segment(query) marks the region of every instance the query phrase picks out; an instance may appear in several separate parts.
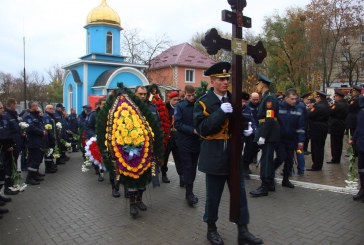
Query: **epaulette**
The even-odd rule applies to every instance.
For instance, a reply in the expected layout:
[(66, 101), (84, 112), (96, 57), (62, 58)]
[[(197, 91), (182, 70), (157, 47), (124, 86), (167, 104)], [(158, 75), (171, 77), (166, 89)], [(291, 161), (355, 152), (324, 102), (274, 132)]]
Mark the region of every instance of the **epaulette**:
[(208, 95), (207, 93), (201, 96), (201, 97), (197, 99), (195, 103), (199, 103), (197, 102), (201, 100)]

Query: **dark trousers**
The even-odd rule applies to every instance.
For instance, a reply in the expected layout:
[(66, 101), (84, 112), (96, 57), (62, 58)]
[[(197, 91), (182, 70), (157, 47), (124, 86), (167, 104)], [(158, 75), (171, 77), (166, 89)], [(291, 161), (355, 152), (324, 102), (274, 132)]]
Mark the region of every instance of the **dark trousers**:
[(250, 164), (252, 163), (254, 158), (259, 150), (258, 146), (256, 142), (253, 142), (255, 135), (250, 135), (249, 137), (245, 137), (243, 138), (244, 150), (242, 160), (243, 158), (244, 168), (247, 169), (248, 169)]
[(360, 180), (360, 184), (363, 189), (364, 187), (364, 153), (358, 153), (358, 172)]
[(325, 143), (327, 135), (327, 131), (323, 130), (319, 131), (312, 132), (311, 137), (311, 143), (312, 163), (313, 161), (312, 169), (319, 170), (321, 170), (323, 165), (324, 155)]
[[(229, 175), (216, 175), (206, 174), (206, 196), (205, 211), (203, 219), (207, 224), (211, 224), (215, 223), (218, 219), (218, 211), (221, 198), (224, 188), (226, 181), (230, 190), (230, 181)], [(245, 225), (249, 223), (249, 214), (246, 195), (244, 179), (241, 174), (240, 181), (240, 213), (238, 225)]]
[(164, 155), (164, 163), (162, 167), (161, 168), (162, 175), (166, 175), (166, 173), (168, 170), (168, 161), (170, 153), (172, 152), (173, 157), (175, 164), (176, 170), (178, 174), (179, 175), (183, 175), (183, 169), (182, 167), (178, 149), (175, 139), (172, 136), (169, 141), (167, 147), (167, 149)]
[(197, 165), (199, 154), (199, 152), (195, 153), (196, 152), (189, 152), (181, 151), (180, 149), (179, 153), (180, 159), (183, 166), (183, 174), (184, 182), (186, 185), (193, 184), (194, 181), (196, 176)]
[(345, 130), (343, 130), (341, 131), (333, 133), (330, 134), (330, 138), (331, 142), (330, 141), (331, 147), (332, 162), (337, 163), (339, 163), (341, 159), (342, 152), (343, 146), (343, 139)]
[(260, 170), (260, 177), (264, 185), (274, 185), (275, 169), (273, 160), (274, 156), (275, 143), (265, 143), (262, 147), (261, 163)]
[(19, 156), (19, 152), (15, 149), (12, 151), (6, 151), (4, 155), (4, 166), (5, 178), (10, 178), (12, 174), (12, 171), (13, 165), (14, 163), (16, 167), (17, 165), (18, 158)]
[(42, 150), (38, 148), (29, 148), (28, 151), (28, 156), (29, 164), (28, 171), (30, 171), (37, 172), (41, 163), (43, 159), (44, 154)]
[(308, 146), (310, 139), (308, 135), (306, 135), (303, 147), (303, 151), (306, 152), (308, 151)]
[(276, 144), (276, 157), (274, 161), (275, 169), (278, 169), (284, 161), (284, 166), (283, 171), (284, 177), (287, 178), (291, 174), (293, 166), (294, 152), (297, 144), (293, 142), (280, 142)]

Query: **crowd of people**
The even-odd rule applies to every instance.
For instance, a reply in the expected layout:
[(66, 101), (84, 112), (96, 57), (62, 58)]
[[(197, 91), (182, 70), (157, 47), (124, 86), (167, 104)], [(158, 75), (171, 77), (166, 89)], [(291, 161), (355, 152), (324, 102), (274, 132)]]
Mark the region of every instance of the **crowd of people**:
[[(326, 164), (340, 164), (345, 132), (349, 133), (349, 144), (353, 144), (358, 161), (358, 170), (361, 187), (354, 200), (364, 200), (364, 125), (357, 123), (364, 118), (364, 99), (361, 94), (363, 87), (354, 86), (349, 95), (336, 88), (334, 98), (331, 102), (327, 94), (319, 90), (301, 95), (293, 88), (287, 90), (283, 97), (277, 97), (270, 88), (273, 81), (259, 73), (255, 92), (250, 94), (243, 91), (241, 101), (242, 105), (243, 131), (240, 136), (243, 143), (242, 154), (240, 162), (240, 215), (237, 219), (238, 235), (238, 244), (263, 244), (262, 240), (250, 233), (247, 227), (249, 219), (245, 181), (250, 179), (250, 164), (259, 162), (261, 183), (258, 188), (249, 192), (252, 197), (263, 197), (275, 191), (275, 172), (284, 163), (282, 187), (295, 188), (289, 179), (294, 172), (294, 159), (297, 159), (297, 173), (303, 176), (305, 171), (321, 171), (324, 163), (324, 154), (326, 138), (330, 134), (331, 158)], [(228, 90), (231, 64), (227, 62), (219, 62), (205, 71), (205, 75), (210, 77), (211, 88), (200, 97), (196, 97), (196, 88), (187, 84), (184, 90), (184, 96), (181, 100), (179, 91), (173, 91), (167, 94), (168, 102), (164, 105), (168, 114), (169, 123), (168, 139), (164, 146), (164, 158), (160, 159), (150, 155), (150, 162), (158, 161), (162, 182), (167, 184), (171, 182), (168, 176), (168, 163), (171, 152), (179, 179), (179, 186), (185, 188), (185, 198), (188, 205), (193, 207), (200, 201), (193, 191), (197, 169), (205, 174), (206, 188), (206, 201), (203, 219), (207, 226), (207, 239), (214, 245), (225, 244), (217, 230), (218, 210), (225, 183), (230, 187), (231, 136), (231, 115), (234, 111), (231, 101), (231, 95)], [(39, 167), (44, 159), (46, 173), (56, 173), (58, 165), (64, 164), (69, 158), (66, 154), (67, 149), (75, 152), (81, 149), (84, 155), (84, 145), (78, 146), (78, 142), (82, 142), (98, 136), (97, 127), (99, 112), (106, 103), (106, 99), (99, 100), (95, 105), (95, 111), (87, 104), (79, 116), (73, 108), (69, 116), (62, 105), (57, 103), (55, 112), (52, 104), (47, 105), (43, 113), (36, 102), (29, 102), (29, 109), (20, 115), (16, 111), (17, 101), (9, 98), (5, 107), (0, 102), (0, 141), (1, 153), (0, 188), (4, 187), (4, 195), (15, 195), (20, 191), (13, 188), (14, 182), (11, 177), (14, 165), (22, 155), (22, 170), (28, 171), (25, 183), (31, 185), (39, 185), (45, 175), (39, 172)], [(146, 211), (147, 207), (142, 198), (149, 180), (137, 185), (129, 184), (124, 186), (124, 196), (129, 199), (131, 217), (137, 217), (140, 211)], [(163, 123), (160, 118), (159, 111), (152, 101), (156, 98), (151, 96), (145, 86), (137, 86), (134, 91), (134, 95), (148, 110), (161, 128)], [(119, 187), (122, 168), (115, 167), (116, 176), (109, 174), (113, 197), (120, 197)], [(94, 165), (95, 171), (98, 175), (98, 181), (103, 181), (105, 168)], [(312, 165), (306, 169), (304, 155), (312, 155)], [(140, 153), (135, 147), (129, 151), (129, 160)], [(4, 206), (11, 198), (0, 195), (0, 205)], [(0, 217), (9, 210), (0, 208)], [(142, 121), (149, 128), (150, 123)], [(259, 150), (262, 155), (258, 161)], [(307, 148), (310, 141), (311, 151)]]

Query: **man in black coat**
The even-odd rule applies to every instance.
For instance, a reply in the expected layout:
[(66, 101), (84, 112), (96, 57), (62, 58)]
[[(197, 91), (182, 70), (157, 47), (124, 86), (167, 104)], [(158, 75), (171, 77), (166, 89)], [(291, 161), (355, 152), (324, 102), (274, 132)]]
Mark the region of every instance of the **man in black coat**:
[(55, 147), (58, 143), (57, 138), (57, 133), (56, 125), (54, 117), (54, 109), (52, 104), (48, 104), (47, 106), (46, 104), (45, 111), (43, 117), (44, 124), (46, 129), (48, 133), (47, 137), (45, 137), (45, 147), (50, 150), (49, 152), (45, 152), (44, 158), (45, 166), (45, 172), (48, 173), (53, 173), (57, 172), (57, 166), (54, 162), (54, 158), (53, 154)]
[(346, 127), (345, 122), (349, 110), (349, 106), (347, 102), (344, 98), (345, 97), (345, 93), (337, 89), (335, 89), (334, 103), (331, 107), (329, 123), (329, 129), (331, 144), (331, 153), (332, 157), (331, 161), (326, 162), (329, 164), (339, 164), (341, 159), (343, 144), (343, 139)]
[[(218, 210), (223, 190), (226, 182), (230, 185), (230, 171), (231, 149), (231, 131), (229, 128), (229, 119), (230, 115), (233, 111), (232, 105), (228, 102), (231, 96), (228, 91), (230, 74), (228, 72), (232, 65), (227, 62), (219, 62), (205, 71), (204, 76), (210, 76), (212, 88), (195, 103), (193, 118), (196, 130), (203, 140), (201, 144), (198, 168), (200, 171), (205, 173), (206, 189), (206, 196), (205, 211), (203, 219), (207, 224), (207, 239), (214, 245), (220, 245), (225, 244), (217, 231), (216, 222), (218, 219)], [(238, 240), (239, 244), (263, 244), (262, 240), (257, 238), (248, 231), (247, 226), (249, 222), (249, 215), (246, 196), (244, 179), (242, 171), (243, 167), (241, 165), (240, 170), (240, 213), (238, 225)]]
[(351, 96), (352, 96), (349, 102), (349, 110), (348, 114), (346, 118), (346, 128), (349, 129), (351, 136), (353, 135), (357, 125), (357, 115), (360, 109), (359, 104), (359, 99), (361, 95), (361, 91), (363, 88), (357, 85), (354, 85), (351, 91)]
[(68, 117), (69, 130), (68, 132), (70, 140), (72, 146), (72, 150), (73, 152), (77, 152), (77, 141), (75, 138), (75, 137), (78, 133), (78, 117), (76, 113), (76, 109), (75, 108), (71, 108), (71, 112)]
[(198, 199), (193, 192), (193, 186), (196, 176), (197, 165), (200, 149), (200, 142), (199, 137), (193, 123), (193, 113), (195, 98), (195, 88), (190, 85), (185, 85), (185, 99), (179, 102), (176, 106), (174, 114), (174, 124), (177, 131), (177, 138), (176, 142), (178, 147), (180, 159), (182, 163), (183, 173), (183, 178), (186, 190), (186, 198), (189, 205), (192, 206), (198, 203)]
[(315, 95), (316, 102), (310, 110), (308, 114), (309, 126), (310, 130), (312, 159), (313, 164), (311, 168), (305, 170), (310, 171), (321, 171), (323, 163), (324, 157), (325, 143), (328, 131), (328, 122), (330, 115), (330, 108), (326, 100), (326, 96), (327, 96), (324, 92), (320, 91), (316, 91), (316, 97)]

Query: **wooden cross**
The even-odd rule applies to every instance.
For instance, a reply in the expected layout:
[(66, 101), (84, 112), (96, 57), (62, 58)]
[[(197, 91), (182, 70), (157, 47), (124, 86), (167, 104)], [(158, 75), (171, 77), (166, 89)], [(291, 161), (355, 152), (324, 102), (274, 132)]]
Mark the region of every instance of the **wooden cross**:
[(211, 29), (206, 33), (205, 37), (201, 42), (202, 44), (210, 55), (216, 54), (218, 50), (222, 49), (233, 52), (232, 59), (232, 105), (234, 109), (231, 119), (232, 137), (232, 153), (230, 167), (230, 221), (238, 224), (240, 213), (240, 165), (242, 150), (242, 145), (241, 141), (243, 130), (242, 125), (243, 125), (241, 100), (242, 94), (242, 55), (248, 55), (252, 57), (255, 63), (261, 63), (267, 55), (266, 51), (261, 41), (260, 41), (254, 46), (247, 44), (242, 38), (242, 27), (251, 28), (251, 20), (249, 17), (243, 16), (242, 10), (246, 5), (246, 0), (228, 0), (232, 10), (232, 12), (227, 10), (222, 10), (222, 20), (232, 24), (232, 40), (225, 39), (220, 36), (215, 28)]

